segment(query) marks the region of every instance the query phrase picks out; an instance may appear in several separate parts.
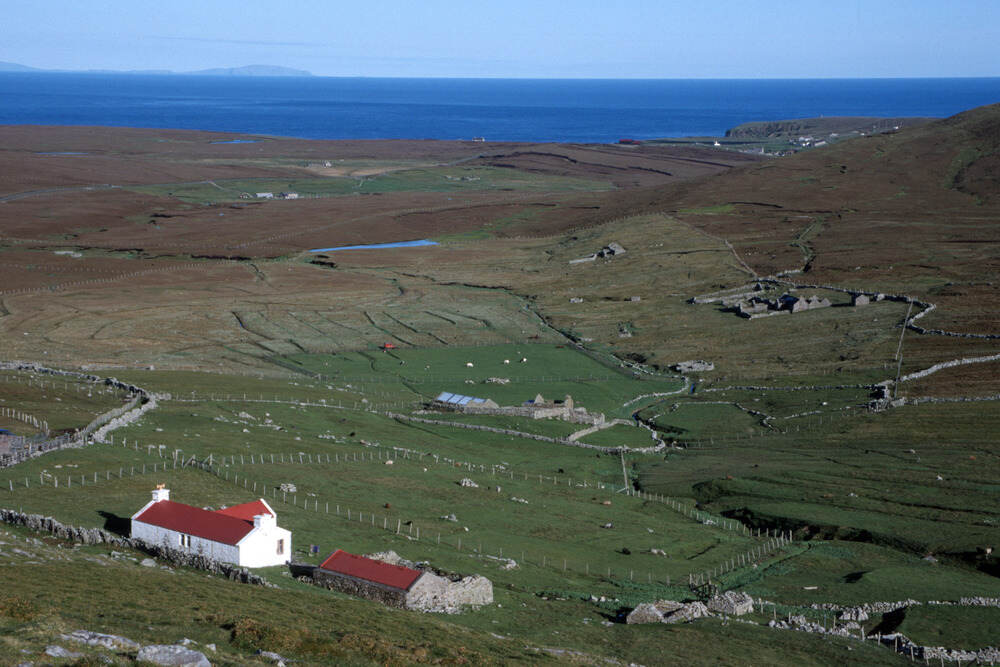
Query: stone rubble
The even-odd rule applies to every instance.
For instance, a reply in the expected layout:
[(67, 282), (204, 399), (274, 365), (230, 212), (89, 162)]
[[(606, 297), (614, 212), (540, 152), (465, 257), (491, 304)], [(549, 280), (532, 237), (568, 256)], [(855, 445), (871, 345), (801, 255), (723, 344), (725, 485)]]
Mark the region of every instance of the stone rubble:
[(704, 603), (697, 601), (685, 603), (669, 600), (660, 600), (653, 603), (642, 603), (626, 616), (626, 624), (666, 623), (671, 624), (689, 622), (699, 618), (708, 617), (712, 615)]

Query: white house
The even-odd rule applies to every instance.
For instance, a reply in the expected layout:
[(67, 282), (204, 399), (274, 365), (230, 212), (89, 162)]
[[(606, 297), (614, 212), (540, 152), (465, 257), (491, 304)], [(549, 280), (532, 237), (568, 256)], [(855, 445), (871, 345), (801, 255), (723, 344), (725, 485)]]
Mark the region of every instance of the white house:
[(248, 567), (261, 567), (279, 565), (289, 562), (292, 549), (291, 532), (277, 526), (275, 512), (264, 499), (213, 511), (171, 501), (169, 490), (160, 485), (152, 491), (152, 500), (131, 517), (131, 537), (205, 556), (212, 559)]
[(257, 192), (256, 195), (257, 198), (268, 199), (273, 199), (275, 195), (271, 192)]

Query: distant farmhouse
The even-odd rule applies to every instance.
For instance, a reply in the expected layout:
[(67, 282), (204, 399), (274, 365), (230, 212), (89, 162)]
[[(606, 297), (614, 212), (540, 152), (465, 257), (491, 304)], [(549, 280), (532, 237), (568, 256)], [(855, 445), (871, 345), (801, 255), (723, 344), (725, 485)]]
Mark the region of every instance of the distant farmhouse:
[(576, 259), (568, 261), (570, 264), (574, 264), (593, 261), (599, 258), (609, 258), (625, 254), (626, 250), (621, 244), (613, 241), (595, 253)]
[(735, 304), (732, 308), (741, 316), (750, 319), (777, 314), (794, 313), (821, 308), (831, 307), (832, 303), (829, 298), (821, 298), (815, 295), (806, 298), (786, 293), (775, 299), (771, 299), (759, 296), (752, 296)]
[(160, 485), (152, 493), (152, 500), (131, 517), (131, 536), (152, 543), (204, 556), (211, 559), (247, 567), (263, 567), (283, 564), (289, 562), (292, 549), (291, 532), (277, 526), (275, 511), (262, 499), (214, 511), (170, 501), (170, 490)]
[(256, 194), (256, 198), (263, 199), (273, 199), (275, 195), (271, 192), (257, 192)]
[(563, 400), (547, 400), (540, 394), (518, 406), (500, 406), (493, 400), (443, 392), (435, 398), (430, 407), (437, 409), (469, 414), (528, 417), (534, 419), (561, 419), (569, 422), (596, 425), (605, 423), (605, 416), (601, 414), (591, 414), (584, 408), (575, 406), (573, 398), (567, 394)]
[(278, 194), (278, 198), (290, 200), (299, 198), (299, 194), (294, 192), (282, 192)]

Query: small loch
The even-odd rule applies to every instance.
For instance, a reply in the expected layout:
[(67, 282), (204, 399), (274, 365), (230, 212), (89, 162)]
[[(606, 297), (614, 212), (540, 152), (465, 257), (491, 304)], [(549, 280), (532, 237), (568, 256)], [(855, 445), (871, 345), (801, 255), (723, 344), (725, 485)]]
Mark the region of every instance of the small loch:
[(324, 252), (330, 252), (348, 250), (381, 249), (433, 246), (439, 245), (437, 242), (425, 239), (421, 240), (406, 241), (387, 243), (359, 245), (343, 246), (314, 249), (308, 250), (313, 253)]

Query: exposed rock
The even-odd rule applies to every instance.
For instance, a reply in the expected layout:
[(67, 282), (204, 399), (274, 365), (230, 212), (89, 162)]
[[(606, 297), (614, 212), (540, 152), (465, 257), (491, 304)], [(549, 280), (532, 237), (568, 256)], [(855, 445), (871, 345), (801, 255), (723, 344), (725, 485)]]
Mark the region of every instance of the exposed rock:
[(259, 657), (281, 667), (284, 667), (288, 661), (288, 659), (274, 652), (259, 650), (257, 654)]
[(44, 652), (46, 656), (57, 658), (74, 659), (82, 657), (82, 653), (70, 651), (58, 645), (48, 645)]
[(474, 488), (478, 488), (479, 486), (478, 484), (469, 478), (463, 478), (459, 483), (460, 486), (465, 487)]
[(127, 638), (115, 635), (93, 632), (85, 630), (77, 630), (70, 633), (60, 635), (63, 640), (81, 643), (91, 646), (101, 647), (113, 650), (137, 650), (140, 646), (138, 643)]
[(279, 485), (279, 490), (284, 493), (297, 493), (297, 488), (295, 484), (289, 483), (283, 483)]
[(151, 558), (146, 558), (141, 561), (140, 565), (144, 567), (156, 567), (156, 561)]
[(446, 521), (454, 522), (457, 522), (458, 520), (455, 514), (453, 512), (452, 514), (444, 515), (439, 518)]
[(185, 647), (181, 645), (151, 645), (140, 648), (137, 658), (138, 662), (148, 662), (158, 665), (174, 667), (211, 667), (211, 664), (203, 653)]

